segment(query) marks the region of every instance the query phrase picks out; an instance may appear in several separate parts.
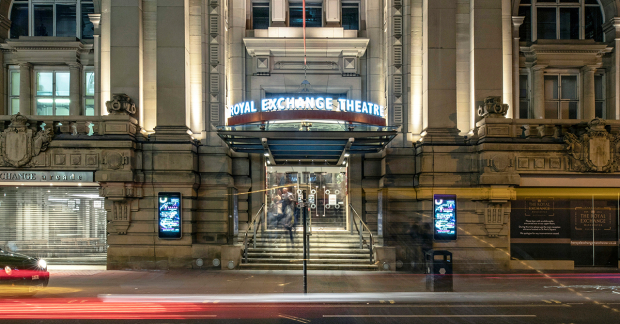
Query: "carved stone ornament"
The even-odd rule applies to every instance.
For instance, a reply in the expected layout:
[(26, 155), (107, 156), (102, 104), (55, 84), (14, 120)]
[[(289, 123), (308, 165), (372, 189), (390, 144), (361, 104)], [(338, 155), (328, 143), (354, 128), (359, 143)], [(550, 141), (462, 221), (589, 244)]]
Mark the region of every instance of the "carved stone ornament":
[(481, 117), (485, 118), (489, 117), (490, 118), (505, 118), (509, 107), (507, 104), (503, 104), (500, 96), (490, 96), (484, 99), (484, 105), (478, 108), (478, 113)]
[(54, 135), (52, 127), (36, 132), (29, 128), (28, 119), (19, 113), (11, 117), (11, 123), (0, 135), (0, 165), (14, 167), (33, 166), (31, 162), (33, 158), (37, 156), (42, 152), (46, 150)]
[(565, 134), (564, 141), (567, 145), (567, 149), (572, 161), (572, 170), (582, 172), (613, 172), (618, 169), (618, 165), (616, 157), (617, 147), (620, 141), (620, 136), (616, 136), (609, 133), (605, 128), (606, 124), (603, 120), (597, 118), (588, 123), (587, 132), (579, 137), (571, 133)]
[(505, 204), (497, 203), (489, 203), (487, 207), (484, 211), (484, 221), (485, 227), (489, 237), (494, 238), (498, 237), (500, 233), (504, 226), (505, 221), (505, 217), (506, 211)]
[(106, 102), (106, 106), (110, 114), (115, 115), (122, 115), (120, 114), (128, 115), (132, 115), (136, 113), (136, 108), (135, 104), (131, 98), (127, 95), (123, 93), (119, 94), (113, 94), (113, 100)]

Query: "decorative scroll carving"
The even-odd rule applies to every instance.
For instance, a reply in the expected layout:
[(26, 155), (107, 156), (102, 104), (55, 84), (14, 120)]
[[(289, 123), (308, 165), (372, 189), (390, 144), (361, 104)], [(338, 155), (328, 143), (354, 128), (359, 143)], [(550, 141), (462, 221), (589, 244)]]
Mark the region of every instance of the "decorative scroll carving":
[(481, 117), (485, 118), (489, 117), (490, 118), (505, 118), (509, 107), (507, 104), (503, 104), (500, 96), (490, 96), (484, 99), (484, 105), (478, 108), (478, 113)]
[(127, 95), (123, 93), (119, 94), (113, 94), (113, 100), (106, 102), (106, 106), (110, 114), (115, 115), (134, 115), (136, 112), (136, 108), (135, 104), (131, 98)]
[(620, 141), (620, 136), (610, 134), (605, 127), (606, 125), (604, 121), (598, 118), (589, 122), (587, 131), (579, 137), (571, 133), (564, 134), (564, 141), (567, 145), (566, 148), (573, 163), (571, 169), (575, 171), (584, 172), (613, 172), (619, 169), (616, 156), (618, 150), (617, 147)]
[(36, 132), (29, 128), (28, 118), (18, 113), (11, 117), (11, 123), (0, 135), (0, 166), (23, 167), (32, 167), (32, 159), (37, 156), (42, 152), (46, 151), (49, 144), (52, 140), (54, 136), (53, 129), (49, 128)]
[(131, 203), (127, 201), (113, 201), (111, 211), (111, 217), (112, 221), (111, 223), (112, 227), (117, 234), (122, 235), (126, 235), (131, 222)]

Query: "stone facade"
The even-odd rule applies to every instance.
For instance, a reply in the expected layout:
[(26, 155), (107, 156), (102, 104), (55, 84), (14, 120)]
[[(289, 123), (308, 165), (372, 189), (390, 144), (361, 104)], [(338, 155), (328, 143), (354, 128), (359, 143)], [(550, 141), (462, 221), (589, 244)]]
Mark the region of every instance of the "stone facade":
[[(602, 175), (610, 182), (619, 178), (620, 108), (620, 55), (616, 53), (619, 1), (601, 0), (607, 42), (586, 40), (519, 42), (519, 1), (436, 0), (360, 0), (359, 30), (343, 30), (338, 13), (341, 1), (323, 1), (326, 20), (323, 28), (309, 28), (303, 43), (301, 28), (287, 27), (289, 4), (286, 0), (270, 0), (271, 20), (269, 29), (252, 29), (252, 2), (243, 0), (144, 0), (126, 1), (96, 0), (94, 42), (71, 39), (24, 37), (17, 40), (8, 39), (8, 26), (0, 25), (2, 71), (0, 83), (5, 98), (0, 106), (0, 170), (69, 170), (94, 172), (108, 213), (108, 269), (146, 269), (199, 268), (195, 260), (203, 258), (208, 269), (213, 259), (220, 259), (222, 247), (237, 243), (232, 228), (232, 196), (237, 190), (240, 233), (264, 203), (265, 156), (232, 152), (217, 135), (217, 126), (226, 124), (227, 108), (238, 102), (263, 99), (269, 93), (297, 93), (303, 80), (307, 80), (315, 93), (345, 94), (347, 98), (371, 101), (386, 107), (388, 125), (400, 126), (398, 135), (383, 152), (349, 158), (350, 201), (373, 231), (383, 228), (379, 243), (395, 247), (396, 260), (420, 262), (420, 251), (411, 251), (406, 242), (412, 223), (421, 227), (432, 222), (433, 194), (456, 194), (458, 198), (458, 240), (451, 242), (435, 242), (433, 247), (453, 251), (457, 271), (468, 272), (508, 270), (524, 267), (510, 259), (510, 213), (519, 187), (570, 186), (598, 187)], [(30, 87), (33, 66), (62, 64), (77, 69), (92, 65), (96, 73), (96, 116), (82, 116), (79, 107), (73, 107), (71, 116), (36, 116)], [(547, 68), (579, 69), (582, 84), (578, 119), (545, 119), (544, 74)], [(157, 196), (159, 192), (182, 192), (183, 237), (177, 241), (157, 238)], [(6, 75), (11, 65), (21, 70), (20, 115), (9, 114)], [(605, 119), (595, 118), (594, 70), (605, 70)], [(529, 75), (531, 112), (527, 119), (519, 116), (519, 72)], [(0, 18), (9, 17), (7, 1), (1, 1)], [(73, 91), (72, 98), (79, 98), (79, 85)], [(304, 45), (308, 62), (304, 66)]]

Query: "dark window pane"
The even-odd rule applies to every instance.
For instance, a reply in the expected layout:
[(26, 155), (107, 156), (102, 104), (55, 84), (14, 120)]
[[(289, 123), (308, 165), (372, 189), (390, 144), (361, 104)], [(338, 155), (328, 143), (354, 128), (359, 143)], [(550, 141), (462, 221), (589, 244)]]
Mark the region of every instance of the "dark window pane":
[(538, 16), (537, 19), (537, 33), (538, 39), (557, 39), (556, 24), (556, 8), (538, 8), (537, 11)]
[(552, 102), (545, 102), (545, 118), (548, 119), (558, 119), (558, 104), (557, 100)]
[(531, 0), (521, 0), (520, 3), (521, 4), (531, 4)]
[(56, 36), (63, 37), (67, 37), (76, 36), (76, 5), (56, 5)]
[(578, 99), (577, 90), (577, 76), (562, 76), (561, 79), (561, 99), (565, 99), (574, 100)]
[(562, 102), (562, 114), (561, 118), (564, 119), (568, 118), (569, 119), (577, 119), (578, 117), (578, 102), (574, 101), (569, 101), (571, 102)]
[(94, 34), (94, 26), (89, 17), (88, 14), (94, 14), (94, 8), (93, 4), (82, 4), (82, 20), (81, 24), (82, 36), (83, 39), (92, 39)]
[(49, 5), (34, 5), (34, 36), (53, 36), (53, 6)]
[(557, 75), (553, 75), (551, 76), (546, 76), (545, 75), (544, 80), (545, 90), (544, 88), (545, 95), (545, 99), (558, 99), (558, 79)]
[(603, 80), (603, 76), (601, 75), (596, 75), (595, 78), (595, 99), (598, 100), (604, 100)]
[(520, 75), (519, 78), (519, 97), (522, 98), (528, 98), (528, 75)]
[(342, 10), (342, 27), (346, 30), (359, 30), (359, 8), (357, 7), (343, 7)]
[(10, 37), (13, 38), (18, 38), (21, 36), (28, 36), (28, 4), (14, 4), (12, 9), (11, 16), (12, 26), (11, 24)]
[(560, 39), (579, 39), (579, 8), (560, 8)]
[(597, 5), (599, 4), (597, 0), (586, 0), (585, 3), (586, 4), (597, 4)]
[(532, 30), (531, 13), (531, 7), (529, 6), (523, 6), (519, 7), (519, 16), (521, 16), (525, 17), (523, 23), (520, 27), (519, 31), (520, 41), (524, 41), (529, 42), (531, 41)]
[(529, 117), (529, 101), (525, 100), (520, 100), (519, 105), (519, 118), (522, 119), (528, 119)]
[[(310, 8), (306, 7), (306, 27), (322, 27), (322, 8)], [(301, 7), (291, 7), (289, 13), (290, 23), (290, 27), (303, 27), (303, 11)]]
[(254, 7), (253, 10), (253, 29), (268, 29), (269, 27), (269, 7)]
[(585, 6), (585, 39), (593, 39), (598, 42), (603, 42), (603, 27), (602, 29), (603, 20), (601, 11), (599, 7), (595, 7)]
[(598, 118), (604, 118), (606, 117), (604, 111), (604, 102), (602, 101), (596, 101), (595, 104), (595, 117)]

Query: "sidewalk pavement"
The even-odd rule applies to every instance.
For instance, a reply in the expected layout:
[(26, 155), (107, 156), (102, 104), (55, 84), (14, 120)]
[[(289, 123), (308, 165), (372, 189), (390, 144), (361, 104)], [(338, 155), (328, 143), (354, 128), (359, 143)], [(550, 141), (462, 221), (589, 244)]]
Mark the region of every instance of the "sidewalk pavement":
[[(49, 287), (37, 293), (36, 297), (95, 297), (105, 294), (207, 294), (211, 295), (224, 294), (262, 294), (299, 293), (303, 292), (303, 271), (228, 271), (206, 270), (116, 271), (71, 269), (73, 270), (51, 270)], [(577, 287), (581, 290), (590, 290), (612, 294), (620, 294), (620, 274), (617, 269), (609, 269), (604, 273), (585, 273), (581, 272), (501, 274), (473, 274), (453, 276), (455, 292), (478, 293), (526, 293), (564, 290), (564, 288)], [(317, 271), (308, 271), (308, 293), (377, 293), (426, 292), (425, 275), (396, 272)]]

